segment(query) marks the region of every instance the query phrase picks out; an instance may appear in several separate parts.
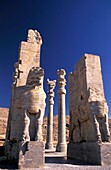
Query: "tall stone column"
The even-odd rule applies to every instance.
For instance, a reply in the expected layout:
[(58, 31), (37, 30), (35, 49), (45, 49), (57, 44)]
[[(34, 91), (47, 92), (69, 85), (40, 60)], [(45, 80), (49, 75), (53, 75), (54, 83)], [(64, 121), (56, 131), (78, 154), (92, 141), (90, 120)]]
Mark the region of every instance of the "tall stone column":
[(65, 77), (66, 73), (64, 69), (61, 69), (57, 71), (58, 77), (58, 143), (56, 149), (56, 151), (61, 152), (65, 152), (67, 148), (66, 139), (66, 117), (65, 113), (66, 115), (65, 106), (65, 97), (66, 91), (65, 89), (66, 81)]
[(47, 82), (48, 86), (48, 112), (47, 127), (47, 138), (46, 145), (46, 149), (53, 149), (53, 111), (54, 99), (53, 101), (54, 95), (54, 89), (56, 84), (56, 80), (50, 81), (48, 78)]

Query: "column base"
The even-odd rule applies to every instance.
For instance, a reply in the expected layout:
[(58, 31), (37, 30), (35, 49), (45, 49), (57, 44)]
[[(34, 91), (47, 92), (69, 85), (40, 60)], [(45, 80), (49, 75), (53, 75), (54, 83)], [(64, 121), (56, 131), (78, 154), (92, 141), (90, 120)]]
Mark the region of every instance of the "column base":
[(59, 152), (66, 152), (67, 150), (67, 144), (65, 143), (58, 143), (56, 147), (56, 151)]
[(67, 157), (70, 159), (77, 159), (85, 162), (90, 164), (97, 165), (111, 165), (111, 143), (106, 143), (90, 142), (85, 142), (81, 143), (69, 143), (68, 146), (67, 153)]
[(45, 148), (46, 149), (48, 149), (53, 150), (54, 148), (52, 143), (46, 143)]

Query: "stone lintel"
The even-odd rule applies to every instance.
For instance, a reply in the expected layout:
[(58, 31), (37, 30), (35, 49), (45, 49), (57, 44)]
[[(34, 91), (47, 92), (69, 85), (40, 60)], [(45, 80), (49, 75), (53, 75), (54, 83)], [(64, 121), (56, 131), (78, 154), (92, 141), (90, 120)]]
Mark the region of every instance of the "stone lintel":
[(69, 143), (68, 146), (68, 150), (67, 155), (70, 160), (70, 158), (73, 159), (77, 159), (85, 162), (90, 164), (106, 166), (107, 165), (111, 165), (111, 143), (100, 143), (100, 144), (96, 142), (85, 142), (81, 143)]

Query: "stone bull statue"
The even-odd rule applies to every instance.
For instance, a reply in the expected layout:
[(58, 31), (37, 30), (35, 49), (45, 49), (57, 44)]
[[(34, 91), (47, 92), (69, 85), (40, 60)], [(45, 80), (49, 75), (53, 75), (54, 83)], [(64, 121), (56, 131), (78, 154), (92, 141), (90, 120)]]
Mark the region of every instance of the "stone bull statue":
[(100, 91), (98, 89), (94, 88), (89, 88), (89, 92), (88, 105), (87, 107), (90, 113), (91, 113), (91, 117), (90, 118), (93, 123), (94, 123), (97, 135), (97, 140), (101, 142), (101, 141), (105, 142), (103, 141), (109, 142), (110, 140), (109, 124), (108, 123), (108, 106), (106, 101), (104, 97)]
[(87, 97), (82, 96), (79, 103), (78, 109), (70, 111), (71, 115), (72, 124), (70, 128), (71, 129), (70, 134), (70, 141), (75, 142), (90, 142), (94, 141), (103, 142), (109, 142), (110, 140), (110, 136), (108, 120), (108, 106), (105, 99), (103, 95), (98, 89), (92, 87), (88, 89)]
[[(46, 95), (43, 89), (43, 85), (44, 71), (42, 68), (38, 67), (33, 67), (30, 71), (28, 76), (26, 86), (27, 84), (27, 89), (28, 89), (26, 93), (25, 92), (26, 102), (26, 108), (28, 118), (29, 116), (30, 122), (29, 126), (29, 132), (30, 140), (33, 141), (37, 140), (41, 141), (43, 140), (42, 131), (43, 118), (45, 110), (45, 105), (46, 107), (45, 101)], [(24, 128), (27, 129), (28, 129), (28, 128)], [(28, 127), (28, 124), (27, 125)], [(24, 133), (25, 135), (25, 132)], [(27, 135), (27, 132), (26, 133)]]

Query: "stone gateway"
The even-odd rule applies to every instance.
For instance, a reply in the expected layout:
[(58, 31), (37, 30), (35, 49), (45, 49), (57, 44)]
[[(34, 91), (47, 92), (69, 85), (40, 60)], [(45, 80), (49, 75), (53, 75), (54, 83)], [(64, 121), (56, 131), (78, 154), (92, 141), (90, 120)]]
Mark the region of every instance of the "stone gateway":
[[(13, 81), (12, 90), (11, 103), (9, 113), (7, 129), (6, 138), (5, 149), (5, 153), (7, 157), (8, 160), (17, 160), (20, 167), (24, 167), (29, 164), (29, 168), (35, 168), (40, 167), (44, 165), (44, 147), (42, 133), (42, 128), (43, 118), (45, 110), (45, 105), (46, 107), (45, 101), (46, 95), (43, 88), (44, 72), (44, 71), (40, 66), (40, 48), (42, 43), (42, 39), (38, 31), (30, 30), (29, 29), (28, 34), (27, 42), (21, 42), (18, 62), (14, 65), (15, 69), (15, 71), (13, 74)], [(40, 156), (39, 162), (37, 156), (37, 155), (41, 155)], [(29, 162), (27, 161), (30, 160)]]
[[(75, 66), (75, 71), (69, 74), (69, 101), (70, 123), (70, 141), (68, 145), (68, 157), (70, 158), (74, 158), (86, 161), (90, 163), (97, 164), (109, 164), (111, 159), (111, 151), (110, 136), (108, 122), (108, 106), (104, 95), (103, 82), (102, 78), (100, 60), (99, 56), (97, 56), (89, 54), (85, 54)], [(106, 162), (105, 156), (102, 150), (103, 150), (106, 148), (107, 161)], [(109, 155), (109, 151), (110, 149), (110, 153)], [(102, 143), (105, 142), (104, 144)]]

